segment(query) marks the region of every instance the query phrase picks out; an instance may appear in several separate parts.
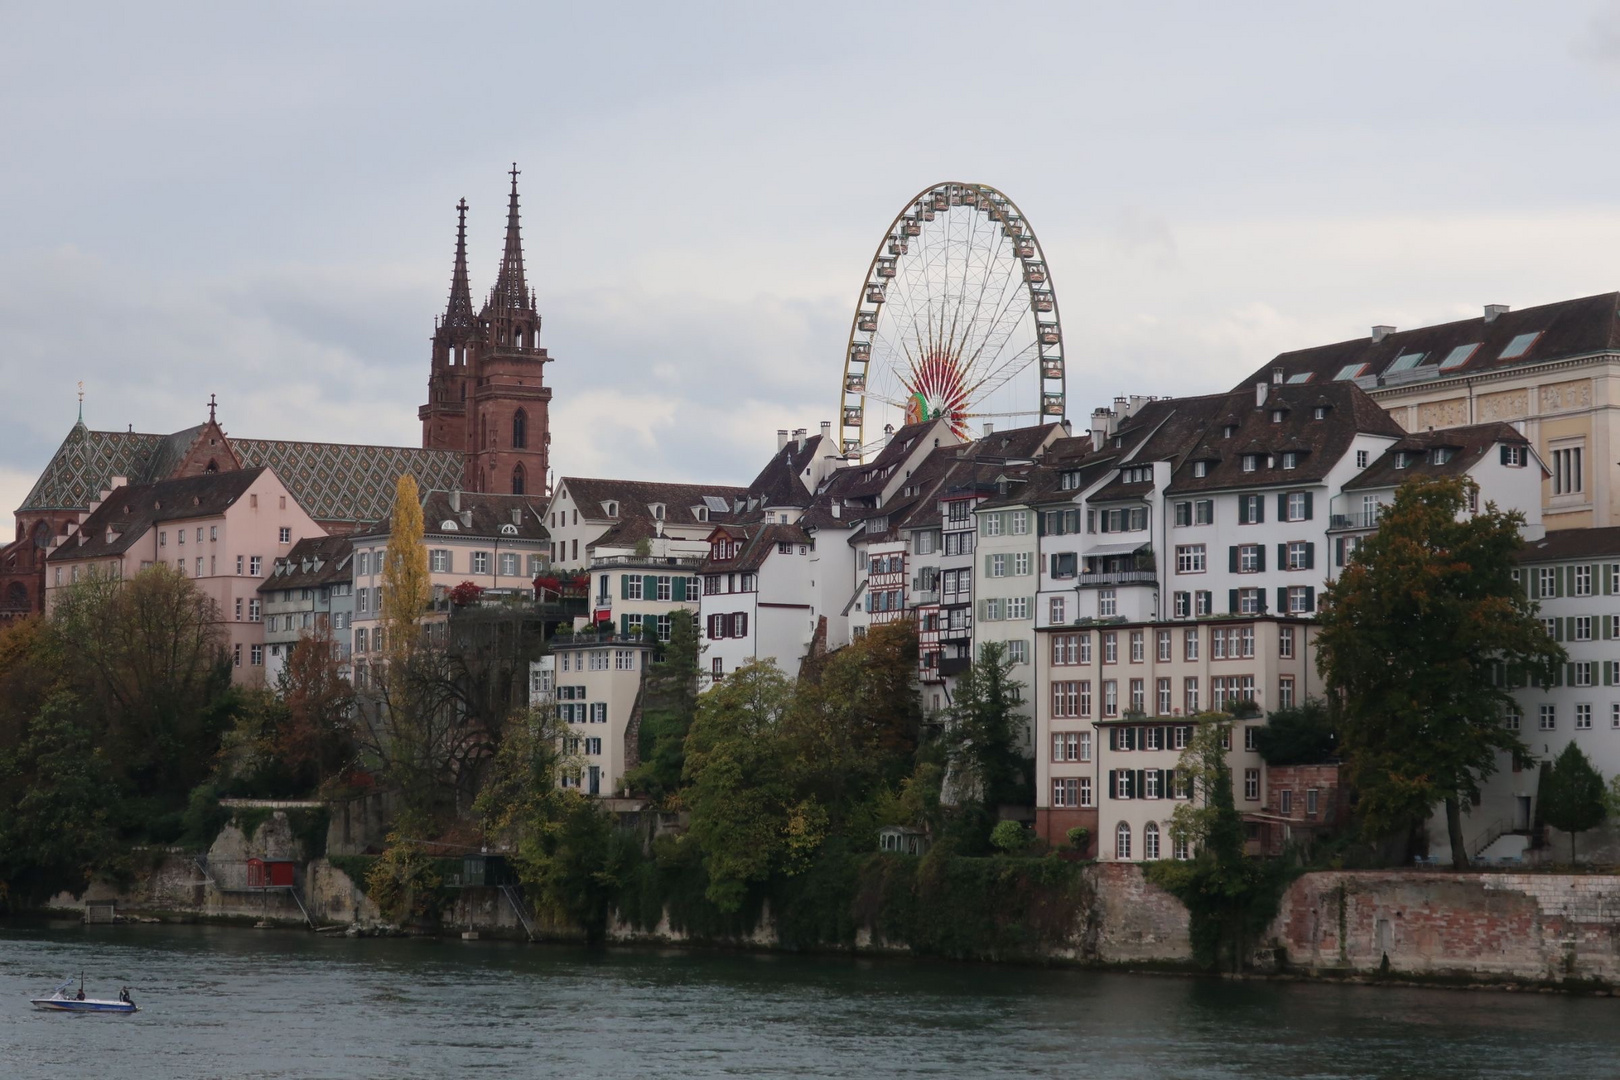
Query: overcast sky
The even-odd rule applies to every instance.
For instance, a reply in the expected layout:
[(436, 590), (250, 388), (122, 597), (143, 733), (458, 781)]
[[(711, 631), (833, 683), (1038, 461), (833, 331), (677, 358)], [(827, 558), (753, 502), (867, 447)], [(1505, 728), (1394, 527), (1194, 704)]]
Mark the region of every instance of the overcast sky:
[(1485, 302), (1525, 306), (1620, 288), (1620, 8), (1592, 3), (1189, 4), (336, 4), (0, 3), (0, 507), (15, 507), (75, 420), (75, 382), (84, 380), (91, 427), (169, 432), (201, 421), (211, 392), (235, 435), (418, 445), (432, 325), (447, 293), (457, 198), (469, 200), (472, 285), (480, 301), (496, 271), (508, 164), (520, 163), (528, 266), (553, 357), (553, 466), (559, 474), (747, 482), (774, 446), (774, 431), (832, 420), (852, 306), (873, 246), (914, 191), (950, 178), (994, 183), (1020, 204), (1042, 240), (1064, 315), (1072, 419), (1122, 393), (1183, 394), (1225, 389), (1281, 350), (1477, 314)]

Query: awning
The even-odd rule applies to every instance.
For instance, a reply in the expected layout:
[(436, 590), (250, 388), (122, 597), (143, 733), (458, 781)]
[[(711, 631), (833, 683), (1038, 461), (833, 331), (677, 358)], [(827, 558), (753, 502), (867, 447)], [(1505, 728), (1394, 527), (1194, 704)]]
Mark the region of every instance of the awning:
[(1149, 546), (1150, 541), (1145, 540), (1131, 543), (1096, 545), (1080, 552), (1081, 557), (1086, 558), (1097, 556), (1105, 556), (1131, 554)]

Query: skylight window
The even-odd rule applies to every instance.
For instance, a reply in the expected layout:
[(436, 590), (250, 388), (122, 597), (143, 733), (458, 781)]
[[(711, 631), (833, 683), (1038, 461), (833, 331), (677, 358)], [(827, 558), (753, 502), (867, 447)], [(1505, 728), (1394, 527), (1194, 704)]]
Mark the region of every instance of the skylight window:
[(1440, 370), (1448, 370), (1461, 366), (1466, 363), (1479, 348), (1479, 343), (1456, 346), (1451, 349), (1439, 365)]
[(1286, 381), (1289, 384), (1302, 384), (1310, 381), (1313, 375), (1313, 372), (1301, 372), (1288, 377)]
[(1344, 366), (1335, 377), (1335, 381), (1342, 381), (1351, 380), (1361, 376), (1367, 365), (1358, 363)]
[(1540, 331), (1516, 335), (1498, 357), (1504, 360), (1519, 358), (1525, 355), (1540, 336)]
[(1400, 355), (1387, 369), (1386, 374), (1407, 371), (1416, 367), (1424, 358), (1427, 354), (1423, 352), (1413, 352)]

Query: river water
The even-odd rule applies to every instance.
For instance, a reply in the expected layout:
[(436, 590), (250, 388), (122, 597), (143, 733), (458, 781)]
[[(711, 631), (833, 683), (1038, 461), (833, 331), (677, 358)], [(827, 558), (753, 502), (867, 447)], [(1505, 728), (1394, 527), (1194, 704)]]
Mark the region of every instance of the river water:
[[(286, 930), (0, 923), (0, 1079), (228, 1078), (635, 1077), (1495, 1078), (1620, 1076), (1620, 1000), (1529, 994), (1251, 982), (938, 963), (672, 951), (583, 949), (452, 940), (345, 940)], [(90, 996), (112, 997), (127, 982), (143, 1010), (135, 1016), (71, 1016), (34, 1011), (26, 1000), (83, 968)]]

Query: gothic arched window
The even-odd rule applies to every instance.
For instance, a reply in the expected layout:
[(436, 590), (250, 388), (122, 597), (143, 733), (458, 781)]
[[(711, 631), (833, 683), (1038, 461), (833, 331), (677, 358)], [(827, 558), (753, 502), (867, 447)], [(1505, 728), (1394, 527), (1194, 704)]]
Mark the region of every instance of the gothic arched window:
[(527, 418), (525, 410), (519, 408), (514, 415), (512, 425), (512, 446), (516, 449), (524, 449), (527, 445)]
[(514, 468), (512, 475), (512, 493), (516, 495), (521, 495), (526, 493), (525, 485), (526, 477), (525, 471), (523, 466), (520, 464)]

